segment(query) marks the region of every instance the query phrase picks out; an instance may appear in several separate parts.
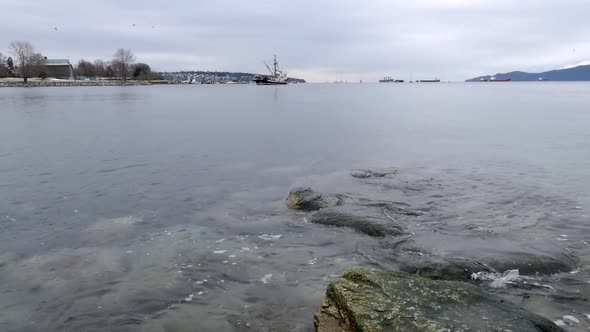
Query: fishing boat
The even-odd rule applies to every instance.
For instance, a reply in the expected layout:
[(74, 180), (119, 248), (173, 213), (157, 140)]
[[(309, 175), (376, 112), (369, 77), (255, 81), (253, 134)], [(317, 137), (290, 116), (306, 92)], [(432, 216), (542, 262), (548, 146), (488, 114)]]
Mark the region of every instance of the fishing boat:
[(280, 70), (277, 59), (276, 54), (273, 60), (273, 64), (272, 68), (266, 64), (265, 65), (269, 71), (269, 75), (256, 75), (253, 80), (257, 85), (286, 85), (288, 81), (287, 73)]

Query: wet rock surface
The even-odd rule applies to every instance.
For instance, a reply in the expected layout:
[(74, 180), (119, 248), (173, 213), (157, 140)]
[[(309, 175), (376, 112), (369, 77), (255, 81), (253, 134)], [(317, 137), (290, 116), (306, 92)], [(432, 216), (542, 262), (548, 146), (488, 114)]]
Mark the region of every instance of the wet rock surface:
[(373, 237), (398, 236), (405, 233), (398, 221), (407, 217), (414, 217), (422, 215), (421, 212), (411, 210), (408, 205), (403, 203), (369, 199), (348, 194), (336, 194), (328, 195), (322, 194), (310, 188), (300, 188), (293, 188), (287, 196), (286, 205), (289, 209), (303, 211), (312, 212), (307, 218), (309, 222), (337, 227), (345, 227)]
[(310, 188), (306, 188), (298, 187), (300, 188), (295, 188), (290, 191), (286, 199), (286, 206), (290, 209), (294, 210), (309, 211), (315, 211), (328, 206), (328, 203), (321, 194), (315, 191)]
[(397, 173), (397, 170), (391, 169), (389, 170), (354, 170), (351, 172), (351, 176), (355, 178), (363, 179), (374, 178), (381, 178), (385, 177), (389, 175), (393, 175)]
[(532, 255), (528, 254), (515, 254), (510, 256), (494, 257), (485, 257), (480, 259), (481, 262), (493, 268), (498, 271), (519, 270), (520, 274), (527, 275), (534, 275), (536, 274), (547, 275), (565, 272), (569, 272), (575, 269), (576, 261), (574, 257), (562, 255), (560, 259), (552, 258), (554, 257)]
[(435, 280), (464, 281), (468, 281), (472, 280), (472, 274), (482, 272), (494, 273), (495, 271), (486, 265), (475, 260), (461, 257), (457, 258), (419, 257), (421, 258), (407, 258), (400, 262), (399, 270), (418, 276)]
[(376, 237), (397, 236), (404, 234), (403, 229), (392, 220), (388, 218), (384, 214), (364, 209), (357, 209), (341, 207), (330, 208), (322, 209), (312, 214), (308, 217), (309, 222), (324, 225), (340, 227), (346, 227), (367, 235)]
[(512, 331), (517, 332), (564, 331), (553, 322), (516, 306), (467, 283), (435, 280), (428, 279), (402, 272), (389, 272), (365, 269), (353, 269), (329, 285), (321, 308), (314, 317), (314, 323), (317, 332), (364, 331), (370, 332), (385, 331), (414, 331), (418, 332), (439, 331)]
[(515, 270), (520, 275), (530, 276), (541, 275), (551, 275), (553, 274), (572, 271), (575, 267), (576, 258), (572, 257), (565, 257), (561, 260), (550, 257), (522, 254), (516, 254), (513, 256), (505, 256), (485, 257), (476, 259), (460, 257), (453, 257), (445, 258), (432, 256), (418, 257), (406, 257), (400, 259), (399, 266), (400, 270), (412, 274), (436, 280), (469, 281), (474, 279), (473, 273), (496, 274), (500, 275), (505, 272)]

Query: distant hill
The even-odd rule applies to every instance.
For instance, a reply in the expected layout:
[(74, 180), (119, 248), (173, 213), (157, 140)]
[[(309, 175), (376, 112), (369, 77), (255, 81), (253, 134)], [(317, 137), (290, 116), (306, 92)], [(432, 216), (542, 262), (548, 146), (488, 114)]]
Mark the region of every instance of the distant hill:
[(509, 78), (515, 81), (538, 81), (539, 79), (551, 81), (590, 81), (590, 65), (584, 65), (572, 68), (548, 71), (540, 73), (529, 73), (520, 71), (516, 71), (507, 73), (500, 73), (493, 75), (489, 75), (477, 77), (465, 81), (468, 82), (480, 82), (482, 79), (487, 80), (493, 77), (500, 79), (505, 79)]

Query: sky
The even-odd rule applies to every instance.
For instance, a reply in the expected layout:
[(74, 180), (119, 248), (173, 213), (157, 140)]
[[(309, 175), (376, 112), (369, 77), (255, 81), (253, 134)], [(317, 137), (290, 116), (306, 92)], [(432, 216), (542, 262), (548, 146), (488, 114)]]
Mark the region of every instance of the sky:
[(445, 80), (458, 81), (481, 75), (519, 70), (537, 72), (590, 63), (590, 0), (291, 0), (167, 0), (81, 0), (0, 0), (0, 53), (9, 54), (8, 44), (13, 40), (27, 40), (48, 58), (66, 58), (75, 63), (79, 60), (112, 59), (114, 52), (121, 47), (132, 50), (140, 62), (148, 63), (156, 71), (202, 70), (264, 73), (264, 61), (270, 62), (274, 53), (291, 77), (303, 78), (312, 82), (323, 82), (343, 79), (347, 81), (376, 81), (385, 76), (403, 79), (427, 79), (436, 77)]

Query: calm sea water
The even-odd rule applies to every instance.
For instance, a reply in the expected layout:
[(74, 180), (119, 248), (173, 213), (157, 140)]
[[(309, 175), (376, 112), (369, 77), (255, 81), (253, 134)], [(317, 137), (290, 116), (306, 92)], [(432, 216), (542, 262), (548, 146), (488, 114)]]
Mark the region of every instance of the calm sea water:
[[(391, 254), (382, 241), (347, 230), (305, 223), (305, 214), (286, 210), (283, 201), (288, 190), (297, 186), (309, 186), (324, 193), (345, 193), (367, 198), (403, 202), (429, 213), (404, 224), (416, 245), (439, 256), (475, 256), (520, 253), (578, 257), (580, 269), (576, 273), (551, 276), (538, 281), (555, 289), (538, 293), (506, 290), (498, 292), (528, 309), (554, 320), (573, 314), (581, 323), (567, 327), (570, 331), (586, 331), (590, 324), (590, 273), (587, 269), (590, 253), (590, 84), (513, 83), (505, 84), (343, 84), (337, 85), (305, 84), (280, 87), (234, 86), (185, 86), (0, 89), (0, 331), (311, 331), (313, 312), (318, 308), (328, 282), (351, 266), (387, 266)], [(399, 173), (392, 179), (365, 181), (350, 177), (351, 169), (396, 168)]]

